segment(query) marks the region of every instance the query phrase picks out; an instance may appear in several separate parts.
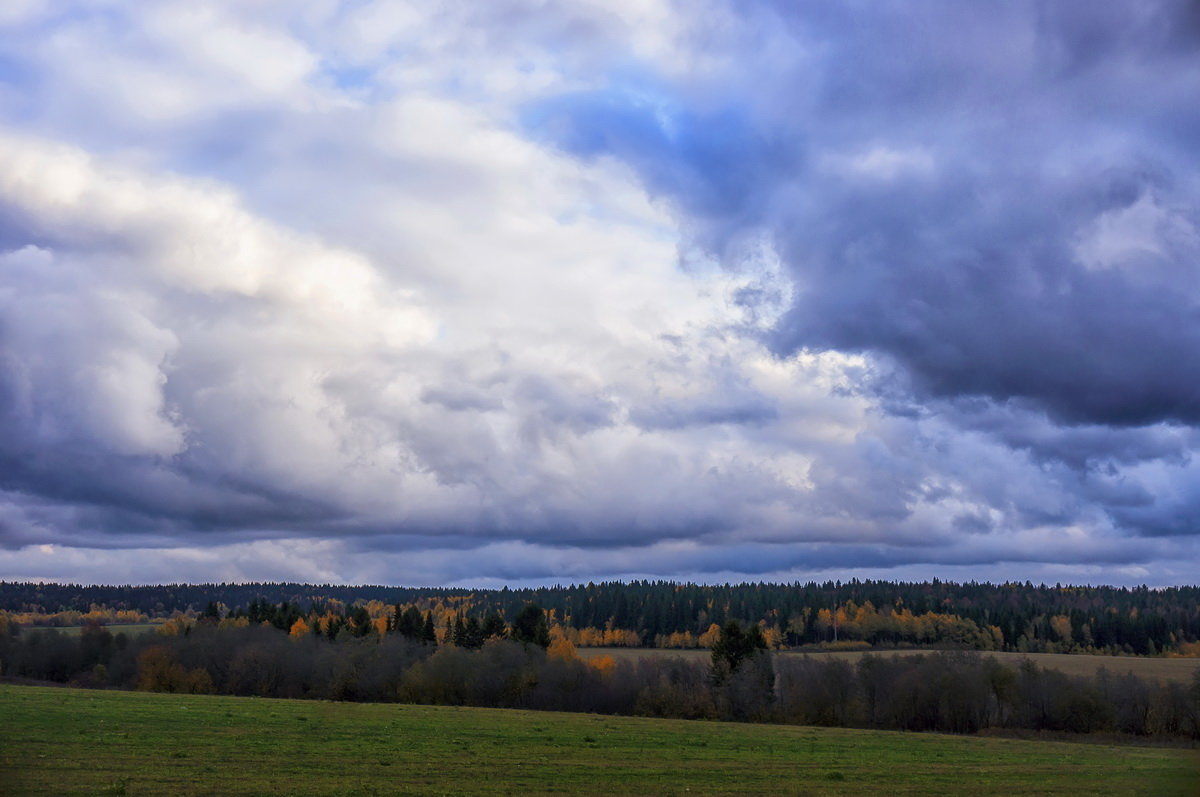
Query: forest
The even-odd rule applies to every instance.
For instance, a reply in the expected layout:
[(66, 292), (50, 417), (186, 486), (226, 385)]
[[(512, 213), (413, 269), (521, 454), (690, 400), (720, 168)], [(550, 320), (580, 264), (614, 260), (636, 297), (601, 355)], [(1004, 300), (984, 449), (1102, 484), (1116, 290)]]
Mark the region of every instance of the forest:
[(286, 630), (268, 622), (249, 623), (247, 618), (179, 617), (148, 633), (128, 634), (93, 624), (76, 634), (8, 625), (0, 630), (0, 676), (24, 682), (55, 682), (79, 687), (312, 699), (498, 707), (692, 719), (711, 719), (971, 734), (986, 729), (1123, 734), (1181, 740), (1200, 739), (1200, 670), (1189, 683), (1161, 682), (1102, 670), (1093, 677), (1073, 677), (1026, 662), (1011, 667), (979, 652), (939, 651), (907, 656), (869, 655), (854, 664), (828, 657), (771, 653), (760, 626), (728, 621), (717, 633), (708, 662), (665, 655), (618, 661), (607, 655), (584, 661), (561, 630), (552, 634), (542, 609), (527, 603), (508, 624), (496, 618), (474, 626), (464, 620), (449, 639), (430, 638), (430, 615), (407, 610), (393, 621), (393, 633), (361, 632), (351, 625), (332, 635), (307, 628), (302, 618)]
[(643, 581), (497, 590), (266, 583), (139, 586), (96, 586), (0, 582), (0, 624), (77, 626), (89, 621), (115, 624), (204, 614), (220, 619), (241, 617), (289, 628), (298, 619), (340, 628), (362, 620), (363, 611), (385, 632), (388, 617), (409, 607), (433, 616), (436, 633), (444, 639), (458, 618), (514, 617), (529, 602), (544, 608), (549, 622), (579, 646), (709, 647), (715, 632), (729, 620), (760, 627), (770, 648), (842, 645), (882, 647), (932, 647), (1029, 652), (1078, 652), (1144, 655), (1200, 655), (1200, 587), (1147, 588), (938, 582), (851, 581), (826, 583), (705, 585), (664, 581)]
[[(1029, 661), (1003, 663), (985, 652), (1070, 653), (1180, 657), (1200, 656), (1200, 588), (1171, 589), (855, 581), (801, 584), (700, 585), (642, 581), (523, 589), (480, 590), (258, 583), (143, 586), (92, 586), (0, 582), (0, 677), (87, 687), (355, 701), (423, 703), (966, 733), (989, 729), (1200, 738), (1200, 669), (1190, 682), (1162, 681), (1122, 673), (1120, 657), (1093, 676), (1064, 674)], [(708, 657), (579, 655), (580, 647), (702, 648), (712, 652)], [(854, 662), (800, 652), (869, 649), (876, 652)], [(905, 648), (908, 656), (885, 655)]]

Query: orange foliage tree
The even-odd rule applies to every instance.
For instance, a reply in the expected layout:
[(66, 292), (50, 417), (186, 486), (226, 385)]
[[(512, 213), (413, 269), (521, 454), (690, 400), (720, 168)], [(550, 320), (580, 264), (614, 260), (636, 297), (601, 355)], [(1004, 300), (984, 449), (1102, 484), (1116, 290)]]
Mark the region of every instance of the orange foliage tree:
[(154, 645), (143, 650), (137, 657), (137, 689), (144, 691), (202, 694), (214, 692), (213, 683), (207, 671), (201, 668), (188, 670), (176, 662), (171, 652), (161, 645)]

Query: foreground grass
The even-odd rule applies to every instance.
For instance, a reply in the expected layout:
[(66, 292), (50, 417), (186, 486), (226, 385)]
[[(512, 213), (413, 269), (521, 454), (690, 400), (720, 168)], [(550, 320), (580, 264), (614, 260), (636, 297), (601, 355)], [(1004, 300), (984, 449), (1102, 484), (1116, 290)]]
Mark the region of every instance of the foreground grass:
[(341, 703), (93, 691), (0, 684), (0, 794), (298, 794), (816, 794), (1111, 794), (1196, 795), (1200, 789), (1200, 751), (776, 726), (731, 724), (465, 708)]

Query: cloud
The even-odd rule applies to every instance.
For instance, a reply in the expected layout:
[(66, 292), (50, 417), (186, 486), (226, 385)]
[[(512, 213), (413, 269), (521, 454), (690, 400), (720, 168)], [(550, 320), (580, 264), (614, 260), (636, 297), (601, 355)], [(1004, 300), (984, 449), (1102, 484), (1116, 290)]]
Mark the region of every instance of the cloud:
[[(492, 280), (467, 281), (434, 311), (419, 272), (410, 285), (363, 255), (280, 227), (249, 212), (229, 189), (187, 179), (151, 176), (42, 139), (9, 137), (0, 166), (0, 199), (19, 239), (4, 260), (7, 283), (5, 368), (7, 489), (77, 504), (101, 535), (139, 529), (157, 534), (358, 535), (402, 534), (573, 540), (581, 545), (690, 535), (703, 528), (738, 528), (757, 497), (788, 488), (759, 482), (760, 465), (683, 440), (647, 439), (623, 417), (651, 387), (637, 363), (677, 351), (674, 323), (716, 324), (727, 309), (712, 306), (662, 247), (658, 272), (640, 271), (593, 286), (576, 272), (557, 277), (554, 223), (540, 238), (549, 250)], [(680, 287), (696, 296), (663, 316), (646, 315), (643, 285)], [(709, 337), (671, 377), (693, 381), (712, 356), (703, 347), (731, 345)], [(519, 296), (559, 278), (554, 303)], [(46, 541), (73, 538), (64, 521), (42, 526)], [(582, 271), (612, 267), (586, 252)], [(604, 326), (576, 326), (576, 319), (592, 315)], [(503, 291), (514, 297), (499, 309), (491, 303)], [(568, 221), (565, 226), (586, 235), (586, 225)], [(728, 282), (718, 274), (705, 291)]]
[(535, 3), (514, 0), (471, 9), (396, 3), (163, 3), (134, 11), (120, 4), (19, 4), (0, 18), (0, 362), (0, 576), (95, 580), (287, 578), (324, 581), (499, 583), (612, 577), (756, 578), (844, 572), (1181, 580), (1179, 561), (1195, 561), (1196, 450), (1200, 187), (1195, 178), (1196, 15), (1179, 2), (1000, 8), (794, 5)]
[[(1136, 533), (1192, 533), (1179, 493), (1186, 494), (1197, 418), (1196, 262), (1200, 262), (1200, 188), (1190, 172), (1196, 148), (1179, 137), (1200, 119), (1182, 99), (1200, 66), (1190, 42), (1200, 33), (1190, 4), (1064, 5), (1047, 14), (1018, 6), (981, 12), (946, 4), (924, 10), (880, 8), (861, 16), (842, 8), (779, 7), (774, 14), (744, 14), (710, 49), (738, 56), (737, 71), (696, 76), (654, 70), (638, 92), (619, 74), (604, 88), (563, 95), (534, 107), (534, 130), (567, 151), (593, 158), (615, 157), (635, 168), (649, 191), (669, 201), (696, 242), (734, 270), (742, 268), (740, 240), (767, 235), (792, 286), (790, 304), (764, 338), (779, 357), (813, 351), (862, 352), (877, 368), (853, 387), (879, 399), (883, 410), (919, 419), (927, 431), (938, 417), (957, 426), (947, 432), (961, 444), (982, 432), (1014, 462), (1027, 455), (1056, 474), (1053, 496), (1023, 482), (1024, 494), (987, 497), (991, 508), (1031, 522), (1071, 523), (1084, 516)], [(863, 500), (857, 482), (872, 480), (894, 503), (878, 509), (894, 522), (909, 515), (917, 486), (887, 477), (889, 458), (875, 455), (861, 473), (828, 452), (814, 469), (836, 506)], [(924, 450), (902, 456), (897, 474), (960, 464), (938, 463)], [(703, 113), (727, 105), (737, 108), (736, 126), (697, 123)], [(964, 513), (963, 527), (984, 527), (983, 514)], [(1165, 495), (1151, 469), (1171, 474)], [(750, 175), (743, 192), (728, 175)]]
[[(539, 131), (572, 153), (618, 157), (638, 170), (650, 191), (669, 196), (708, 246), (754, 228), (767, 228), (798, 289), (770, 341), (780, 355), (806, 348), (867, 352), (896, 361), (917, 393), (927, 397), (977, 396), (1025, 401), (1064, 422), (1135, 426), (1160, 421), (1196, 422), (1197, 346), (1193, 294), (1200, 240), (1197, 236), (1197, 188), (1189, 166), (1195, 153), (1178, 139), (1180, 127), (1196, 128), (1200, 116), (1175, 108), (1200, 65), (1192, 49), (1176, 46), (1182, 30), (1194, 30), (1194, 14), (1185, 3), (1115, 4), (1100, 12), (1080, 4), (1046, 15), (1027, 10), (879, 9), (864, 17), (839, 9), (789, 7), (757, 29), (769, 41), (787, 35), (797, 58), (778, 59), (774, 47), (742, 52), (744, 77), (734, 90), (708, 102), (736, 104), (737, 115), (700, 117), (685, 99), (702, 91), (682, 78), (647, 101), (617, 83), (607, 91), (565, 95), (539, 107)], [(781, 98), (791, 92), (789, 103), (766, 107), (739, 101), (741, 90)]]

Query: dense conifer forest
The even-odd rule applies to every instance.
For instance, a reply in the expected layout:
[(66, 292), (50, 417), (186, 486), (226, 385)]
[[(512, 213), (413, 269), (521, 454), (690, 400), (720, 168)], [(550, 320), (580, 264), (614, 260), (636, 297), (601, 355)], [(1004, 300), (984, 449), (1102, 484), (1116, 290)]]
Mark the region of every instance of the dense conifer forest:
[(480, 623), (491, 614), (511, 621), (525, 604), (534, 603), (546, 610), (551, 625), (561, 627), (574, 644), (662, 647), (708, 647), (714, 630), (730, 620), (760, 626), (770, 647), (817, 645), (929, 646), (1031, 652), (1098, 652), (1123, 654), (1200, 653), (1200, 587), (1174, 587), (1165, 589), (942, 582), (852, 581), (846, 582), (706, 585), (643, 581), (497, 590), (263, 583), (138, 586), (95, 586), (0, 582), (0, 610), (17, 623), (37, 625), (78, 625), (90, 617), (106, 622), (168, 618), (175, 615), (237, 617), (289, 627), (299, 618), (336, 615), (350, 625), (356, 612), (386, 623), (409, 607), (431, 617), (444, 636), (458, 617)]

